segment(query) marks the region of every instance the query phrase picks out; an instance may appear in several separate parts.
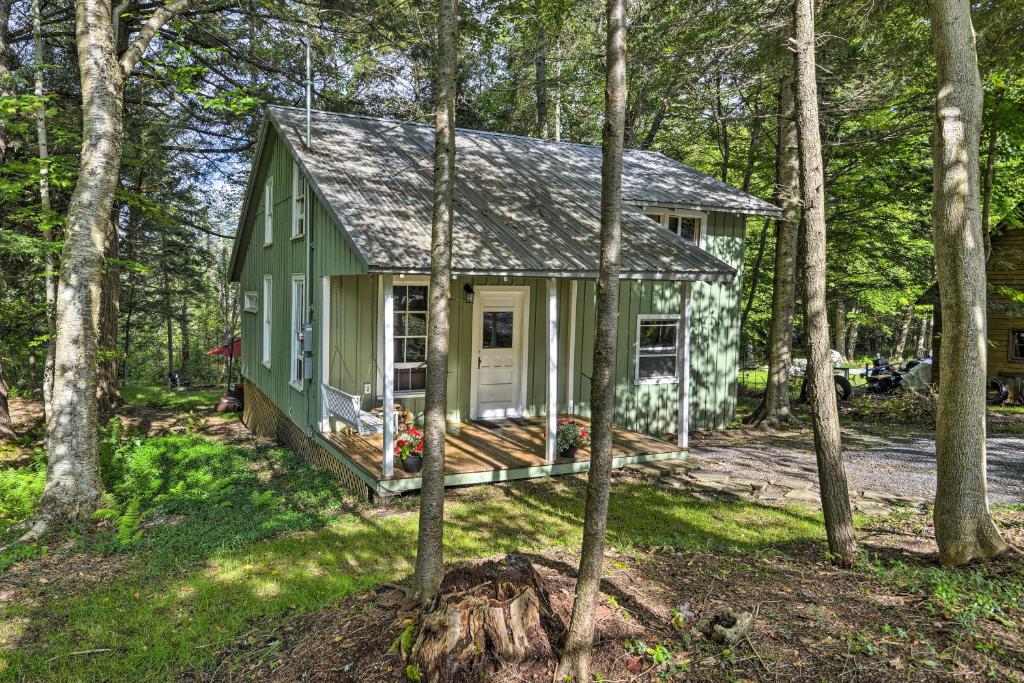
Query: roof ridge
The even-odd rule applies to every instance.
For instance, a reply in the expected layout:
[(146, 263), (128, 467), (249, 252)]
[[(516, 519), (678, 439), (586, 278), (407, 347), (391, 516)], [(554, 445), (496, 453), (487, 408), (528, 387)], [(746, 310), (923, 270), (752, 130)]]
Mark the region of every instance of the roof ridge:
[[(569, 141), (558, 141), (518, 134), (460, 127), (456, 126), (456, 131), (477, 135), (517, 139), (537, 143), (556, 145), (581, 147), (591, 149), (600, 149), (601, 145)], [(343, 112), (333, 112), (324, 110), (312, 109), (312, 113), (335, 117), (353, 118), (370, 121), (376, 121), (421, 127), (432, 128), (431, 124), (393, 118), (373, 116)], [(305, 113), (304, 107), (275, 104), (266, 104), (267, 109), (285, 109)], [(663, 156), (660, 152), (630, 148), (624, 148), (624, 151)]]

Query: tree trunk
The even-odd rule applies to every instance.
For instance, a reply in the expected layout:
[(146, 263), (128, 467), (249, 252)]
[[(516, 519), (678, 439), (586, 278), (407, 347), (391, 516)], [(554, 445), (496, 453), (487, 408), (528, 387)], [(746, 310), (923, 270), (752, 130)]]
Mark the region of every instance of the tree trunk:
[(936, 433), (937, 487), (934, 517), (941, 564), (955, 566), (1002, 553), (1007, 547), (989, 514), (987, 497), (985, 399), (986, 373), (986, 285), (984, 245), (979, 210), (979, 143), (982, 108), (982, 88), (968, 0), (932, 0), (929, 5), (937, 70), (937, 93), (933, 139), (933, 229), (943, 331)]
[[(860, 321), (855, 316), (848, 328), (845, 354), (849, 360), (853, 360), (856, 354), (857, 345), (860, 329)], [(854, 316), (859, 313), (859, 309), (855, 306), (851, 312)]]
[(564, 648), (556, 671), (555, 680), (564, 680), (567, 675), (574, 681), (589, 681), (596, 608), (602, 572), (612, 461), (612, 424), (614, 409), (614, 382), (617, 339), (621, 234), (621, 180), (623, 157), (625, 112), (627, 97), (626, 68), (626, 0), (608, 0), (606, 14), (606, 119), (603, 127), (600, 258), (597, 286), (592, 392), (591, 468), (588, 475), (583, 540), (571, 620)]
[(52, 400), (56, 327), (56, 317), (57, 267), (52, 243), (56, 241), (56, 226), (50, 215), (51, 207), (49, 183), (48, 134), (46, 118), (45, 94), (43, 65), (45, 61), (42, 38), (41, 23), (41, 0), (32, 0), (32, 12), (34, 55), (34, 93), (39, 101), (36, 113), (38, 152), (40, 163), (40, 176), (39, 181), (41, 220), (46, 227), (46, 238), (51, 245), (47, 248), (44, 260), (44, 269), (47, 333), (47, 347), (43, 372), (42, 389), (44, 409), (44, 421), (48, 422), (52, 410), (51, 406)]
[(117, 212), (116, 205), (108, 224), (104, 247), (105, 266), (102, 279), (99, 339), (99, 362), (97, 370), (97, 398), (101, 412), (108, 412), (123, 405), (118, 376), (117, 342), (120, 290), (119, 243)]
[(562, 82), (562, 52), (559, 44), (556, 50), (556, 82), (553, 95), (554, 103), (554, 140), (560, 143), (562, 135), (562, 106), (561, 102)]
[(455, 124), (458, 0), (441, 0), (437, 28), (438, 38), (435, 78), (435, 134), (430, 282), (424, 420), (424, 449), (416, 566), (416, 594), (421, 605), (427, 609), (433, 604), (443, 577), (443, 529), (446, 414), (448, 384), (450, 287), (456, 153)]
[(722, 79), (721, 70), (716, 74), (716, 123), (720, 135), (719, 146), (722, 157), (721, 166), (721, 178), (723, 182), (728, 183), (728, 179), (731, 151), (731, 144), (728, 119), (726, 117), (722, 100), (722, 90), (721, 92)]
[[(0, 99), (8, 98), (14, 96), (14, 79), (11, 71), (12, 63), (12, 55), (9, 25), (13, 0), (0, 0)], [(7, 117), (0, 117), (0, 166), (5, 162), (8, 143), (7, 136)]]
[(995, 171), (995, 159), (998, 142), (998, 119), (996, 114), (998, 110), (1001, 97), (997, 94), (993, 116), (990, 122), (984, 179), (984, 184), (982, 192), (982, 211), (981, 226), (983, 234), (986, 263), (991, 255), (991, 238), (990, 225), (991, 203)]
[(3, 373), (2, 360), (0, 360), (0, 442), (15, 436), (12, 420), (10, 415), (8, 398), (9, 390)]
[(796, 259), (798, 243), (800, 190), (799, 179), (799, 145), (796, 125), (794, 84), (791, 77), (785, 77), (780, 84), (777, 164), (776, 175), (776, 195), (783, 209), (783, 216), (776, 220), (776, 249), (768, 366), (768, 379), (764, 398), (760, 407), (750, 421), (755, 424), (763, 423), (773, 428), (790, 419), (789, 381), (792, 362), (793, 323), (796, 304)]
[(901, 323), (899, 334), (893, 355), (893, 360), (902, 360), (906, 347), (906, 343), (908, 339), (910, 327), (913, 321), (914, 305), (908, 307), (906, 315)]
[(103, 489), (98, 460), (97, 387), (97, 329), (103, 268), (103, 248), (118, 177), (122, 148), (123, 114), (122, 103), (123, 73), (113, 50), (110, 0), (79, 0), (76, 7), (76, 41), (81, 80), (83, 111), (83, 130), (79, 177), (71, 198), (58, 287), (52, 414), (47, 431), (48, 462), (47, 479), (37, 520), (27, 537), (39, 536), (54, 519), (87, 519), (98, 506)]
[(846, 358), (846, 342), (848, 331), (847, 322), (848, 312), (845, 301), (840, 299), (836, 301), (833, 307), (833, 322), (831, 347), (839, 352)]
[(188, 312), (187, 304), (183, 302), (180, 315), (178, 319), (180, 331), (180, 343), (179, 370), (183, 378), (188, 376), (188, 365), (190, 357), (189, 313)]
[(826, 293), (826, 234), (822, 161), (818, 113), (815, 56), (814, 0), (795, 0), (794, 10), (797, 120), (799, 133), (805, 232), (804, 295), (808, 348), (807, 384), (812, 417), (823, 512), (830, 551), (835, 561), (844, 566), (852, 566), (857, 550), (841, 444), (837, 406), (829, 344)]
[(537, 123), (537, 132), (539, 138), (548, 139), (548, 104), (546, 70), (546, 55), (547, 51), (545, 27), (539, 4), (535, 9), (536, 13), (537, 31), (535, 51), (535, 88)]

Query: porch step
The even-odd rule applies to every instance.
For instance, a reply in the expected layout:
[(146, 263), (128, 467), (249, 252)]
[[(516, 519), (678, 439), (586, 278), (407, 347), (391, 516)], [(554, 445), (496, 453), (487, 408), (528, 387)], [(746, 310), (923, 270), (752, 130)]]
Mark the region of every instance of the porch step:
[(685, 465), (686, 461), (683, 459), (673, 459), (668, 460), (639, 463), (627, 464), (624, 469), (648, 476), (662, 478), (685, 474), (686, 470)]

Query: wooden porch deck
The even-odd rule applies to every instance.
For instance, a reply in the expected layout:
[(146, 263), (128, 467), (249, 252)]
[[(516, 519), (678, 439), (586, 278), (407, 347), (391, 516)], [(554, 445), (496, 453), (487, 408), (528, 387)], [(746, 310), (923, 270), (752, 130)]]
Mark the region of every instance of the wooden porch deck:
[[(477, 483), (585, 471), (589, 469), (590, 449), (582, 449), (575, 459), (556, 459), (555, 464), (544, 460), (545, 427), (543, 418), (501, 420), (493, 422), (476, 421), (462, 422), (450, 426), (446, 441), (445, 460), (446, 485)], [(393, 476), (384, 478), (382, 468), (383, 435), (364, 436), (335, 432), (321, 435), (368, 478), (377, 483), (378, 492), (419, 489), (420, 475), (405, 472), (396, 458)], [(614, 465), (619, 468), (625, 463), (685, 456), (685, 452), (674, 443), (615, 427), (613, 434)]]

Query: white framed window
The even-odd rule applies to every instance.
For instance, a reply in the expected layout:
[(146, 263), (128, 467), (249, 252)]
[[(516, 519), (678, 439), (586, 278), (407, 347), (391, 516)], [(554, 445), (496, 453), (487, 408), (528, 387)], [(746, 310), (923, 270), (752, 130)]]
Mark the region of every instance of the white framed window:
[(678, 361), (680, 316), (671, 314), (639, 314), (637, 321), (637, 334), (635, 376), (635, 384), (650, 384), (675, 383), (679, 382)]
[(305, 278), (303, 274), (293, 274), (291, 281), (291, 365), (290, 384), (301, 392), (303, 384), (303, 369), (304, 357), (302, 339), (305, 316)]
[(273, 240), (273, 208), (274, 204), (273, 193), (273, 176), (271, 175), (265, 180), (264, 195), (264, 246), (268, 246), (272, 244)]
[(264, 275), (263, 280), (263, 310), (262, 333), (262, 363), (269, 369), (271, 365), (272, 333), (272, 275)]
[(428, 292), (428, 285), (424, 283), (402, 283), (393, 285), (394, 301), (394, 390), (396, 394), (421, 393), (425, 391), (426, 379), (425, 360), (426, 356)]
[(297, 161), (293, 161), (292, 186), (292, 227), (291, 234), (293, 239), (303, 237), (305, 233), (305, 223), (306, 219), (305, 212), (306, 184)]
[(686, 210), (672, 210), (649, 207), (645, 207), (644, 212), (647, 217), (670, 231), (687, 239), (699, 245), (701, 240), (706, 221), (706, 214), (702, 212)]
[(255, 313), (258, 309), (258, 293), (255, 291), (245, 291), (243, 297), (243, 312)]

